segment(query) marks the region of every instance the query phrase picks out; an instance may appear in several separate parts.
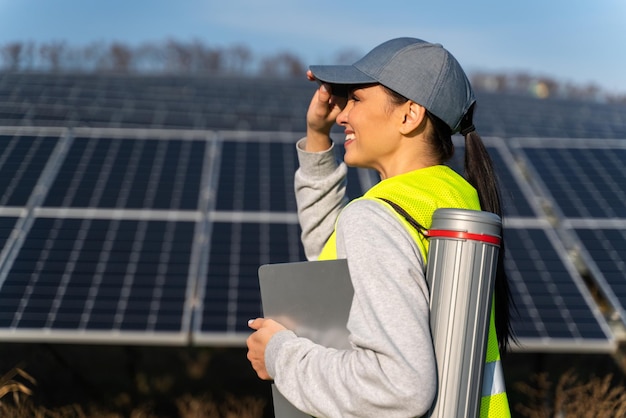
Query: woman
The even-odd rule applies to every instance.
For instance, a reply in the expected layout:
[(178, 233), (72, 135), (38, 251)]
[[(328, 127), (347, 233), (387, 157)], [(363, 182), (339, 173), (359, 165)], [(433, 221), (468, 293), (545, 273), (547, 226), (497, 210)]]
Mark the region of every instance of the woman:
[[(472, 123), (475, 100), (469, 81), (453, 56), (441, 46), (412, 38), (398, 38), (381, 44), (352, 66), (312, 66), (306, 76), (321, 83), (308, 108), (306, 137), (297, 143), (300, 167), (296, 174), (296, 194), (303, 241), (308, 259), (346, 258), (355, 291), (348, 324), (351, 346), (349, 350), (330, 349), (298, 337), (275, 321), (259, 318), (248, 323), (255, 331), (248, 339), (248, 357), (260, 378), (273, 380), (283, 395), (298, 408), (314, 416), (345, 417), (409, 417), (425, 415), (434, 401), (437, 385), (436, 367), (429, 325), (429, 296), (425, 275), (428, 245), (426, 240), (407, 220), (404, 214), (428, 229), (435, 208), (450, 207), (487, 210), (501, 215), (498, 192), (489, 157)], [(509, 293), (500, 259), (495, 294), (495, 319), (491, 321), (487, 362), (496, 371), (494, 380), (484, 383), (480, 416), (509, 416), (499, 360), (499, 350), (505, 350), (510, 336), (508, 309)], [(377, 170), (382, 180), (361, 198), (346, 204), (345, 191), (346, 165)], [(451, 134), (461, 132), (466, 141), (466, 180), (444, 165), (453, 153)], [(345, 165), (334, 160), (330, 131), (334, 121), (345, 130)]]

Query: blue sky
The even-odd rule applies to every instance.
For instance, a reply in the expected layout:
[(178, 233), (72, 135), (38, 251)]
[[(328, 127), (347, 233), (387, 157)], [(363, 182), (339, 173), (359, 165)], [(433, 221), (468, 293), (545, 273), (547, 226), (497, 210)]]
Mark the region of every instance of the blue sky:
[(212, 46), (227, 47), (236, 44), (247, 45), (255, 54), (264, 55), (287, 51), (299, 56), (305, 64), (331, 63), (338, 51), (353, 49), (365, 52), (385, 40), (399, 36), (411, 36), (442, 44), (454, 54), (467, 71), (522, 71), (580, 84), (594, 83), (606, 90), (626, 93), (626, 0), (536, 0), (514, 1), (501, 0), (447, 1), (443, 0), (359, 1), (318, 0), (314, 2), (295, 0), (46, 0), (0, 0), (0, 44), (15, 41), (63, 41), (73, 45), (82, 45), (95, 41), (123, 41), (133, 45), (172, 38), (189, 41), (199, 39)]

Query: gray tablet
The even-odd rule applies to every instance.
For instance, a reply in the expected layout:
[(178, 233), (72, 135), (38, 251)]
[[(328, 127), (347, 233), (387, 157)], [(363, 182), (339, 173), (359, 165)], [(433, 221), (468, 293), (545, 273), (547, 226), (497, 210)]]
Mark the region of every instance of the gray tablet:
[[(349, 348), (347, 322), (353, 296), (353, 289), (346, 260), (336, 260), (262, 265), (258, 271), (264, 317), (274, 319), (301, 336), (328, 347), (339, 348)], [(275, 418), (300, 418), (309, 416), (293, 407), (274, 386), (272, 387)]]

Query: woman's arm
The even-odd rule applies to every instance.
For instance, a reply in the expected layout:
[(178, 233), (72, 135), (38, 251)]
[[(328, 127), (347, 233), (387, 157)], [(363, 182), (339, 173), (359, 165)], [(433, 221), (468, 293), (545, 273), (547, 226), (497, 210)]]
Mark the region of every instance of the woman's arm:
[(270, 339), (265, 352), (265, 361), (268, 372), (283, 395), (298, 408), (316, 416), (369, 417), (406, 417), (423, 415), (432, 403), (436, 389), (436, 368), (429, 324), (428, 292), (420, 252), (410, 235), (388, 208), (375, 201), (359, 200), (349, 205), (342, 213), (338, 225), (337, 244), (338, 256), (347, 258), (355, 292), (348, 325), (353, 349), (345, 350), (329, 349), (299, 337), (290, 331), (279, 331)]
[(327, 150), (319, 152), (305, 152), (306, 137), (297, 143), (298, 157), (300, 166), (295, 175), (295, 190), (299, 221), (302, 229), (301, 237), (306, 255), (308, 260), (316, 260), (324, 245), (334, 230), (336, 220), (340, 212), (347, 202), (345, 194), (347, 169), (346, 164), (337, 162), (332, 144)]
[[(337, 162), (334, 155), (334, 147), (330, 136), (330, 132), (337, 116), (345, 105), (346, 99), (341, 97), (333, 96), (330, 86), (322, 83), (315, 92), (308, 107), (306, 118), (307, 124), (306, 137), (297, 144), (298, 156), (300, 163), (300, 168), (296, 173), (295, 182), (296, 196), (299, 218), (302, 229), (302, 239), (307, 259), (312, 260), (317, 259), (324, 245), (332, 233), (338, 215), (342, 208), (347, 202), (345, 197), (346, 175), (347, 169), (345, 165)], [(316, 81), (310, 69), (306, 76), (311, 81)]]

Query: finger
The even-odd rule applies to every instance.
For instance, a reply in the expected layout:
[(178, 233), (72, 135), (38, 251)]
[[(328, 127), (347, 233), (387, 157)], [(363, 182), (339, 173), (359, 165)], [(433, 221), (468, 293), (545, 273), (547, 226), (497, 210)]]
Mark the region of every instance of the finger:
[(311, 70), (307, 70), (306, 75), (308, 80), (311, 81), (315, 81), (316, 79)]
[(318, 99), (324, 103), (330, 103), (330, 102), (332, 95), (331, 87), (330, 85), (326, 83), (322, 83), (320, 86)]
[(252, 329), (257, 330), (262, 327), (263, 324), (265, 320), (264, 318), (258, 318), (254, 319), (250, 319), (248, 322), (248, 326)]

